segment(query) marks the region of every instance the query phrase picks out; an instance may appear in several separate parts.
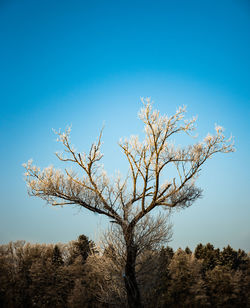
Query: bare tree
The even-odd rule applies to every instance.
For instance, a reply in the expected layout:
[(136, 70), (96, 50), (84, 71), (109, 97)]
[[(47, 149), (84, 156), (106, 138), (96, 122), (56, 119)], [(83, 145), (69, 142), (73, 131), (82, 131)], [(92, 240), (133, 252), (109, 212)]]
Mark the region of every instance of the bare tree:
[[(57, 132), (58, 138), (65, 148), (64, 154), (56, 154), (61, 161), (78, 165), (82, 169), (83, 175), (79, 176), (75, 172), (65, 169), (65, 173), (50, 167), (41, 170), (30, 161), (25, 165), (29, 195), (40, 197), (53, 205), (77, 205), (95, 213), (105, 215), (113, 222), (121, 227), (126, 245), (125, 284), (129, 307), (141, 307), (140, 294), (135, 275), (135, 265), (137, 254), (140, 249), (135, 239), (135, 227), (142, 219), (156, 208), (162, 207), (171, 209), (189, 207), (201, 194), (201, 190), (195, 186), (195, 181), (204, 163), (216, 153), (228, 153), (234, 151), (232, 139), (225, 139), (222, 127), (217, 126), (215, 135), (208, 134), (203, 141), (186, 147), (175, 147), (170, 138), (180, 133), (191, 134), (195, 128), (196, 119), (184, 120), (185, 107), (180, 107), (173, 116), (160, 115), (159, 111), (152, 109), (152, 104), (149, 99), (142, 99), (143, 106), (139, 113), (139, 117), (145, 125), (145, 139), (141, 142), (137, 136), (132, 136), (128, 139), (121, 140), (119, 144), (128, 161), (129, 169), (128, 175), (124, 178), (117, 176), (112, 179), (108, 176), (100, 162), (103, 156), (101, 152), (101, 144), (102, 130), (96, 143), (93, 143), (88, 154), (77, 152), (72, 146), (70, 140), (70, 127), (64, 132)], [(176, 175), (164, 182), (167, 177), (167, 171), (176, 169)]]

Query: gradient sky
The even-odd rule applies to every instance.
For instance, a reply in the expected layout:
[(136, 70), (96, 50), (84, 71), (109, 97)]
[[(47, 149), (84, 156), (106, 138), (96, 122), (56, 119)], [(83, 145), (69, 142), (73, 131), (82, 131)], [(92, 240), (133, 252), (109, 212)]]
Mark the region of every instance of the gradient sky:
[(104, 162), (109, 174), (118, 169), (126, 170), (117, 142), (122, 137), (142, 133), (142, 127), (137, 115), (140, 106), (140, 98), (149, 96), (155, 101), (155, 107), (163, 113), (172, 114), (179, 105), (187, 105), (189, 116), (198, 115), (198, 131), (200, 138), (213, 131), (215, 122), (225, 127), (227, 135), (233, 134), (237, 151), (231, 154), (216, 156), (204, 166), (198, 184), (203, 190), (203, 197), (190, 208), (175, 213), (172, 217), (174, 228), (173, 240), (169, 245), (175, 248), (188, 246), (193, 249), (199, 242), (205, 243), (210, 242), (216, 247), (223, 247), (229, 244), (236, 249), (250, 250), (250, 203), (249, 199), (250, 181), (249, 155), (250, 151), (250, 65), (249, 54), (250, 6), (247, 0), (229, 1), (127, 1), (25, 1), (1, 0), (0, 5), (0, 113), (1, 162), (0, 243), (22, 239), (33, 242), (67, 242), (84, 233), (95, 241), (102, 229), (107, 226), (106, 218), (73, 208), (51, 208), (42, 200), (28, 196), (24, 180), (22, 164), (32, 157), (37, 165), (43, 167), (53, 164), (63, 169), (53, 153), (62, 149), (51, 129), (65, 128), (67, 124), (72, 124), (72, 140), (78, 150), (87, 150), (105, 122), (104, 138)]

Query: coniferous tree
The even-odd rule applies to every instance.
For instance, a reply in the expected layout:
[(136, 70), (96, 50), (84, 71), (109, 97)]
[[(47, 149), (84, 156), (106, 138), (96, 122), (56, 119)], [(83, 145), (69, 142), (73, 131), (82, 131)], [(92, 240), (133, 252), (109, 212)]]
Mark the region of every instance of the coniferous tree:
[(237, 307), (235, 306), (234, 305), (233, 285), (232, 276), (232, 272), (228, 269), (222, 266), (219, 265), (212, 269), (213, 270), (209, 270), (206, 272), (206, 276), (205, 278), (206, 282), (207, 294), (208, 294), (210, 303), (212, 307)]
[(52, 264), (57, 267), (63, 265), (64, 262), (63, 261), (60, 249), (59, 248), (56, 244), (53, 250), (52, 260)]
[(167, 246), (168, 247), (162, 247), (159, 253), (159, 269), (158, 282), (155, 287), (153, 298), (155, 300), (151, 302), (151, 306), (148, 306), (153, 308), (156, 307), (164, 307), (168, 301), (168, 290), (171, 283), (171, 278), (169, 269), (169, 265), (174, 255), (174, 251), (171, 247)]
[(188, 254), (192, 254), (192, 252), (188, 246), (185, 248), (185, 252)]
[(215, 266), (220, 264), (220, 250), (218, 249), (214, 249), (214, 247), (212, 244), (208, 243), (204, 246), (202, 244), (198, 244), (195, 250), (194, 254), (196, 258), (201, 260), (203, 261), (202, 265), (203, 271), (203, 273), (204, 275), (207, 270), (212, 270)]
[(167, 304), (171, 307), (205, 307), (208, 303), (207, 297), (202, 279), (201, 264), (192, 254), (188, 254), (184, 251), (182, 249), (178, 249), (174, 255), (170, 263), (169, 268), (170, 276), (171, 278), (167, 293), (168, 295), (166, 306)]
[(237, 252), (237, 269), (247, 272), (247, 271), (250, 267), (250, 262), (249, 258), (247, 254), (244, 250), (239, 249)]
[(93, 242), (92, 241), (88, 239), (88, 237), (84, 235), (80, 235), (77, 240), (72, 243), (72, 249), (71, 254), (70, 261), (72, 264), (77, 257), (79, 257), (81, 258), (82, 265), (83, 264), (86, 262), (88, 255), (92, 252), (90, 251), (95, 250), (95, 246)]

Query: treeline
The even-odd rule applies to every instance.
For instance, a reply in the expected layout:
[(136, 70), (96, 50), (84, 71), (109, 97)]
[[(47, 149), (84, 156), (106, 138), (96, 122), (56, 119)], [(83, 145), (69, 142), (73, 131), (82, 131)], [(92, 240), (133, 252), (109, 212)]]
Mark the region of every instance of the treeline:
[[(107, 307), (126, 307), (126, 293), (124, 286), (123, 260), (117, 251), (111, 245), (103, 250), (98, 248), (82, 234), (78, 239), (67, 244), (48, 245), (42, 244), (31, 244), (24, 241), (19, 241), (0, 246), (0, 307), (18, 307), (22, 308), (37, 307), (88, 307), (92, 308)], [(172, 248), (164, 247), (158, 250), (144, 252), (137, 260), (136, 271), (142, 299), (145, 308), (170, 307), (250, 307), (249, 299), (250, 281), (250, 257), (242, 250), (237, 251), (228, 246), (222, 250), (216, 249), (210, 244), (205, 245), (199, 244), (193, 253), (188, 247), (184, 250), (180, 249), (174, 252)]]

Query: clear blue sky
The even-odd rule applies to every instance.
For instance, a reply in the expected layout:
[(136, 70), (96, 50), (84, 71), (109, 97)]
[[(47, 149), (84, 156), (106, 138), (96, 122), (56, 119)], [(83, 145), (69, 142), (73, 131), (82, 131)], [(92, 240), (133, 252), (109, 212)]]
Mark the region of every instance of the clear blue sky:
[(107, 225), (106, 219), (74, 208), (51, 208), (42, 200), (28, 197), (25, 185), (22, 164), (32, 157), (41, 168), (51, 164), (63, 168), (52, 153), (62, 150), (51, 130), (62, 128), (72, 123), (72, 140), (79, 150), (87, 150), (105, 121), (104, 142), (104, 161), (109, 172), (124, 168), (117, 143), (120, 137), (140, 133), (142, 129), (137, 113), (140, 107), (139, 98), (149, 96), (155, 101), (155, 106), (163, 113), (173, 113), (178, 105), (187, 105), (189, 116), (198, 115), (198, 132), (201, 139), (208, 132), (213, 132), (214, 122), (224, 126), (228, 135), (234, 134), (237, 153), (216, 156), (204, 168), (197, 184), (204, 189), (203, 198), (186, 210), (175, 213), (172, 219), (174, 226), (174, 236), (171, 245), (175, 248), (189, 246), (193, 248), (200, 242), (210, 242), (220, 249), (227, 244), (250, 251), (250, 203), (249, 199), (250, 179), (249, 157), (250, 149), (250, 65), (249, 54), (250, 6), (247, 0), (229, 1), (92, 1), (27, 1), (1, 0), (0, 5), (0, 113), (1, 162), (0, 243), (22, 239), (34, 242), (66, 242), (75, 238), (80, 234), (85, 234), (94, 239), (98, 238), (98, 232)]

